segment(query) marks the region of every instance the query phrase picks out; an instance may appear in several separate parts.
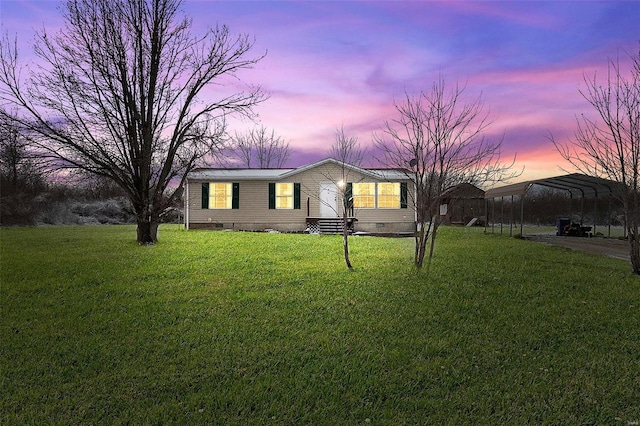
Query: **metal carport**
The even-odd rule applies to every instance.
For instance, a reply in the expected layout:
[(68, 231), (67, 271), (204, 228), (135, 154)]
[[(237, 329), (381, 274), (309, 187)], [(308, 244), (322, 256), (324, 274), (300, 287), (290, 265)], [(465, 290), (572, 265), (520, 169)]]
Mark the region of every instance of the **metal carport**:
[[(486, 202), (493, 201), (497, 198), (511, 197), (511, 205), (513, 206), (514, 196), (520, 196), (520, 234), (523, 235), (524, 206), (524, 196), (530, 188), (535, 185), (539, 185), (561, 190), (568, 191), (572, 200), (575, 196), (579, 196), (581, 201), (581, 221), (584, 217), (584, 201), (587, 199), (600, 199), (604, 197), (609, 197), (609, 207), (613, 196), (621, 194), (623, 190), (622, 185), (617, 182), (605, 179), (576, 173), (566, 175), (523, 182), (490, 189), (485, 192), (485, 198)], [(510, 218), (510, 235), (512, 231), (512, 224)], [(597, 229), (593, 223), (593, 233)], [(487, 217), (490, 208), (487, 204)], [(489, 221), (485, 221), (485, 228)], [(609, 237), (611, 231), (609, 226)], [(597, 201), (595, 204), (597, 210)], [(495, 214), (493, 218), (495, 223)]]

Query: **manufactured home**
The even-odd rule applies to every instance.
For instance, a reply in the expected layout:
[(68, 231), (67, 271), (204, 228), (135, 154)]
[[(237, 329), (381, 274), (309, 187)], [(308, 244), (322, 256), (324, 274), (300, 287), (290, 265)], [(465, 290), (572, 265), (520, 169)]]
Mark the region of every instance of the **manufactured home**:
[(395, 169), (364, 169), (330, 158), (297, 168), (277, 169), (197, 169), (187, 174), (185, 193), (185, 224), (188, 229), (224, 229), (254, 231), (276, 230), (282, 232), (332, 233), (341, 231), (342, 217), (346, 206), (348, 227), (354, 232), (375, 233), (396, 233), (415, 232), (415, 213), (407, 201), (412, 196), (413, 186), (406, 171)]

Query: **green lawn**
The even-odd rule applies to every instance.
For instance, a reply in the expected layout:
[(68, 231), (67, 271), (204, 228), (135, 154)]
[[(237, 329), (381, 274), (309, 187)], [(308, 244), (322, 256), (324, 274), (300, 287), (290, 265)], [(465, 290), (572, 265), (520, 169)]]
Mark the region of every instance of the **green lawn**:
[(158, 246), (137, 247), (134, 228), (128, 226), (0, 228), (1, 260), (1, 386), (0, 425), (85, 424), (395, 424), (632, 425), (640, 421), (640, 279), (630, 273), (628, 262), (565, 250), (467, 228), (442, 228), (431, 271), (418, 273), (412, 268), (412, 239), (350, 238), (355, 273), (343, 266), (340, 236), (184, 231), (175, 226), (162, 227)]

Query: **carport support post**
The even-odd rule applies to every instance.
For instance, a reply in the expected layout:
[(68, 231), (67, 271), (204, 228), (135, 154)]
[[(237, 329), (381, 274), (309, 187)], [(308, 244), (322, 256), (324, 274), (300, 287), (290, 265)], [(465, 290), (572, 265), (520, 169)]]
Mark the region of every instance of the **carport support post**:
[(488, 213), (488, 201), (485, 197), (485, 214), (484, 229), (484, 233), (487, 233), (488, 223), (487, 223), (489, 218)]
[(520, 200), (520, 236), (523, 237), (524, 237), (523, 229), (524, 215), (524, 194), (522, 194)]
[(569, 200), (569, 218), (570, 224), (573, 222), (572, 217), (572, 204), (573, 194), (570, 190), (569, 192), (570, 195)]
[(595, 200), (594, 211), (594, 215), (593, 226), (592, 235), (595, 235), (596, 233), (597, 219), (597, 209), (598, 199), (597, 194), (596, 192)]
[(510, 226), (509, 236), (512, 237), (513, 221), (513, 207), (514, 197), (515, 196), (511, 195), (510, 214), (509, 222)]
[(501, 199), (501, 214), (500, 231), (501, 236), (503, 233), (504, 212), (504, 196), (502, 196)]
[(610, 193), (609, 197), (608, 210), (607, 218), (608, 217), (608, 236), (610, 239), (611, 235), (611, 220), (612, 200), (612, 196)]
[(492, 235), (495, 231), (495, 198), (493, 198), (492, 201)]

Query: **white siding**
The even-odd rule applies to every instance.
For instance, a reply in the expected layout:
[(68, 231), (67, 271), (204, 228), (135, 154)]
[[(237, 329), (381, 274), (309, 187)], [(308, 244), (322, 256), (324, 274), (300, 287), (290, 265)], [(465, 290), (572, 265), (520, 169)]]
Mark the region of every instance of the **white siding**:
[[(189, 225), (191, 228), (204, 227), (246, 230), (254, 230), (275, 229), (283, 231), (300, 232), (305, 230), (307, 217), (320, 217), (319, 189), (322, 182), (330, 182), (337, 183), (343, 180), (342, 169), (336, 165), (329, 163), (291, 175), (281, 181), (271, 180), (239, 180), (239, 209), (201, 209), (202, 183), (207, 181), (189, 179), (188, 186)], [(357, 220), (355, 231), (390, 232), (410, 231), (415, 229), (413, 209), (409, 208), (387, 209), (356, 209), (354, 213)], [(269, 182), (292, 182), (301, 184), (300, 209), (269, 209)], [(377, 182), (374, 178), (349, 170), (344, 177), (345, 182)], [(339, 199), (338, 212), (341, 216), (342, 208)], [(409, 182), (409, 191), (413, 190)]]

